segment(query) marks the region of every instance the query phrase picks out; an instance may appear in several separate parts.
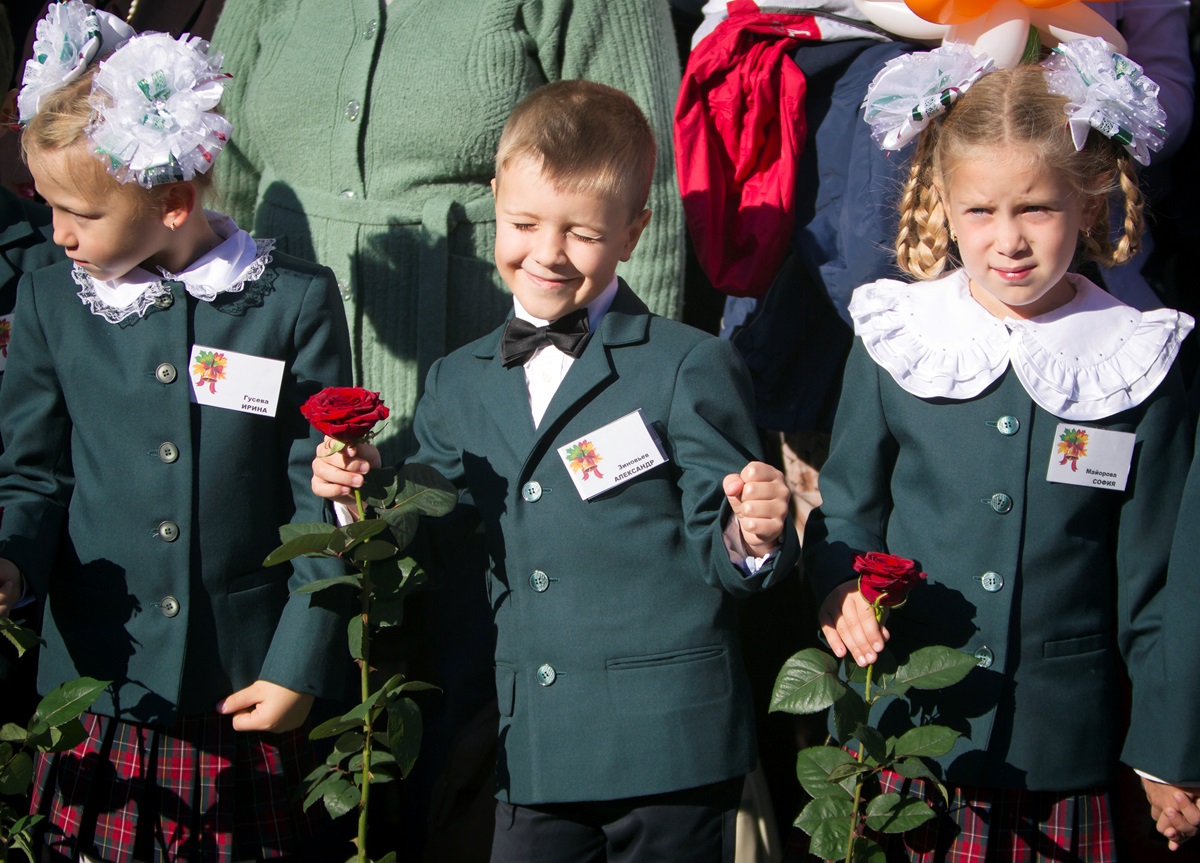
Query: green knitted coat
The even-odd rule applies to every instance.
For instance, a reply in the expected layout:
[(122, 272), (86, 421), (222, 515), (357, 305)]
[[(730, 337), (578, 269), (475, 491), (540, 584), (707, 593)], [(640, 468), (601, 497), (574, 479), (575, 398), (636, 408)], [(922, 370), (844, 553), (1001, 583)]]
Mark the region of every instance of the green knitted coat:
[(550, 81), (575, 78), (595, 79), (628, 92), (650, 117), (659, 142), (659, 161), (649, 205), (655, 214), (632, 260), (620, 270), (654, 312), (677, 317), (682, 305), (682, 210), (673, 173), (672, 114), (680, 73), (666, 0), (394, 0), (387, 6), (380, 0), (228, 0), (213, 41), (233, 76), (221, 103), (235, 130), (215, 175), (220, 206), (257, 235), (275, 237), (281, 249), (332, 267), (339, 281), (351, 329), (356, 383), (381, 392), (394, 414), (381, 440), (387, 460), (411, 450), (411, 419), (426, 371), (435, 359), (493, 329), (511, 309), (511, 300), (492, 263), (495, 221), (489, 184), (498, 137), (512, 107), (533, 88)]

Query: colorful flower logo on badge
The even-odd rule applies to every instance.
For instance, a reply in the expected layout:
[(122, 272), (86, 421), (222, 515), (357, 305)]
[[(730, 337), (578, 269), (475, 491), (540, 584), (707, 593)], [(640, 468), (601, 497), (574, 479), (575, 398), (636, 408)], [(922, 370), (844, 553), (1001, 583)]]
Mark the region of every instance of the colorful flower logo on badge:
[(207, 383), (211, 393), (216, 394), (215, 386), (217, 382), (225, 379), (228, 360), (224, 353), (213, 351), (199, 351), (194, 359), (191, 371), (199, 377), (194, 386), (201, 388)]
[(1038, 38), (1047, 47), (1080, 38), (1100, 37), (1119, 53), (1127, 53), (1126, 39), (1103, 17), (1077, 0), (855, 0), (857, 6), (871, 22), (896, 35), (922, 41), (941, 40), (942, 44), (958, 43), (970, 45), (993, 59), (999, 68), (1012, 68), (1020, 62), (1030, 37), (1031, 28), (1036, 29)]
[(582, 479), (587, 480), (592, 473), (598, 478), (603, 478), (597, 465), (603, 458), (597, 452), (593, 443), (587, 440), (583, 439), (568, 448), (566, 453), (571, 470), (575, 472), (582, 472)]
[(1072, 472), (1077, 471), (1077, 463), (1079, 459), (1087, 456), (1088, 433), (1086, 429), (1066, 429), (1060, 436), (1060, 442), (1057, 447), (1058, 453), (1064, 455), (1059, 465), (1065, 465), (1069, 460)]
[(11, 321), (0, 318), (0, 355), (7, 359), (8, 354), (8, 349), (11, 333)]

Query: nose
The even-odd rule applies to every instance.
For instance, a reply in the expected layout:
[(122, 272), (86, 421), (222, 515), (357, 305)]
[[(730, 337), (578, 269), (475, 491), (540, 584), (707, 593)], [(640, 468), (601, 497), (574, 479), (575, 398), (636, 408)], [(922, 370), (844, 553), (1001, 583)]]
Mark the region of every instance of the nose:
[(74, 237), (73, 233), (70, 229), (67, 218), (63, 215), (55, 211), (52, 216), (53, 233), (52, 238), (53, 242), (63, 248), (71, 248), (74, 244)]
[(1028, 246), (1021, 226), (1018, 219), (1010, 217), (1006, 218), (997, 218), (996, 229), (996, 247), (999, 252), (1008, 257), (1017, 257), (1028, 251)]
[(548, 267), (561, 262), (565, 259), (565, 238), (560, 232), (550, 229), (544, 229), (539, 231), (535, 242), (534, 251), (535, 260), (540, 264)]

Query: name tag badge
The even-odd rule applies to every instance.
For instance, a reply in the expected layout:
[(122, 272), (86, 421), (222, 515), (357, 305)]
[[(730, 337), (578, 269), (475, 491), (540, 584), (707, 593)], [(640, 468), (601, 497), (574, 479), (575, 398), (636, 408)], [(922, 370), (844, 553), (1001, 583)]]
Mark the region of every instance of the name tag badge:
[(582, 499), (588, 500), (637, 476), (668, 460), (657, 437), (646, 422), (642, 413), (639, 409), (588, 434), (557, 450)]
[(7, 361), (13, 314), (0, 316), (0, 374), (4, 371)]
[(285, 364), (281, 361), (194, 344), (191, 350), (189, 364), (192, 400), (203, 405), (271, 417), (275, 417)]
[(1136, 434), (1087, 427), (1061, 422), (1056, 429), (1047, 475), (1047, 481), (1121, 491), (1126, 488), (1136, 438)]

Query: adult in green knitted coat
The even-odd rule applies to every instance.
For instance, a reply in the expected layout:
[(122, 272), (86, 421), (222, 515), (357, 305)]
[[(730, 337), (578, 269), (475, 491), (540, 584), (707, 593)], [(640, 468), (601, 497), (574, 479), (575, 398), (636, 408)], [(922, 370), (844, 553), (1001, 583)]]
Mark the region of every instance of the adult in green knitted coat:
[(383, 392), (394, 414), (381, 440), (386, 459), (395, 459), (412, 449), (411, 419), (426, 370), (434, 360), (495, 328), (512, 305), (493, 264), (494, 212), (489, 183), (499, 134), (511, 109), (533, 88), (554, 80), (586, 77), (628, 92), (651, 119), (661, 151), (649, 206), (655, 213), (634, 257), (623, 271), (652, 311), (677, 318), (682, 304), (682, 214), (673, 168), (671, 119), (680, 73), (666, 0), (282, 0), (228, 0), (213, 40), (233, 77), (221, 104), (238, 132), (226, 150), (217, 184), (228, 213), (292, 254), (321, 262), (336, 272), (352, 332), (356, 383)]

